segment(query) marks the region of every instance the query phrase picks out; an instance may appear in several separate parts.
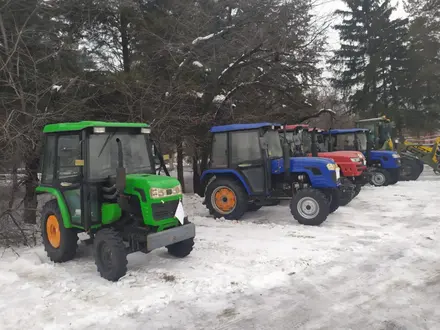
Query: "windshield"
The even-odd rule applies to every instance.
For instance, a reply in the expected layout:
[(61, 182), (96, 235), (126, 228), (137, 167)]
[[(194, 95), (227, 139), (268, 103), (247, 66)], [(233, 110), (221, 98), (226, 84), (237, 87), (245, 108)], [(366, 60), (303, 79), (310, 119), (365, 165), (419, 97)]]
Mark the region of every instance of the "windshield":
[(119, 138), (122, 144), (123, 158), (124, 165), (127, 174), (131, 174), (152, 173), (152, 168), (150, 162), (150, 158), (147, 146), (145, 134), (131, 134), (124, 132), (115, 132), (106, 134), (94, 134), (90, 135), (89, 150), (89, 170), (91, 179), (103, 179), (116, 174), (116, 169), (118, 166), (118, 148), (116, 140)]
[(359, 132), (357, 133), (352, 133), (333, 135), (332, 138), (334, 142), (335, 150), (352, 150), (367, 151), (367, 140), (366, 133)]
[(283, 152), (279, 136), (279, 134), (277, 131), (269, 130), (264, 135), (265, 138), (268, 144), (268, 153), (270, 158), (282, 158), (283, 156)]

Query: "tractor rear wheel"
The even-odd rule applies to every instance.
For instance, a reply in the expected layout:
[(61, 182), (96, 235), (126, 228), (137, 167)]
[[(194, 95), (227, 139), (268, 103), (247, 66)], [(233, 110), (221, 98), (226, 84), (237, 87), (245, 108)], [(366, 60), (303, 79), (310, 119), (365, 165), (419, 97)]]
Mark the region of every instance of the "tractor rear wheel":
[(219, 178), (211, 182), (206, 189), (206, 206), (209, 210), (211, 215), (212, 213), (216, 219), (223, 217), (228, 220), (239, 220), (248, 209), (248, 196), (244, 188), (235, 180), (228, 178)]
[(112, 228), (103, 228), (96, 233), (94, 241), (94, 254), (95, 262), (98, 271), (102, 277), (110, 281), (117, 281), (127, 273), (127, 254), (125, 245), (121, 234)]
[(182, 258), (183, 258), (189, 255), (193, 249), (194, 243), (194, 238), (190, 238), (180, 242), (175, 243), (171, 245), (167, 246), (168, 253), (175, 257)]
[[(403, 181), (412, 181), (417, 180), (421, 173), (421, 168), (420, 163), (417, 159), (402, 158), (401, 161), (402, 162), (400, 170), (400, 180)], [(423, 166), (422, 169), (423, 171)]]
[(56, 263), (66, 262), (73, 259), (76, 255), (78, 238), (76, 231), (74, 229), (66, 228), (64, 225), (63, 219), (59, 208), (57, 200), (51, 200), (44, 205), (41, 218), (41, 231), (44, 248), (50, 260)]
[(389, 185), (391, 178), (389, 172), (381, 168), (376, 168), (371, 174), (370, 183), (376, 187), (385, 186)]
[(362, 186), (361, 184), (356, 184), (356, 186), (354, 190), (354, 194), (353, 198), (354, 198), (360, 193)]
[(295, 194), (291, 200), (290, 205), (291, 213), (293, 216), (300, 224), (307, 225), (317, 226), (324, 222), (330, 212), (330, 204), (325, 194), (317, 189), (302, 189)]

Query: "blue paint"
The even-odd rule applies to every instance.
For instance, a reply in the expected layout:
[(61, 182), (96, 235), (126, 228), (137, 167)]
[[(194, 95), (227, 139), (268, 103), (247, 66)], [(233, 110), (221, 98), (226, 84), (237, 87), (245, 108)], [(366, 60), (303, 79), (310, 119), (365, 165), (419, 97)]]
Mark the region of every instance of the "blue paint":
[(362, 133), (370, 131), (368, 129), (358, 128), (351, 128), (349, 129), (332, 129), (328, 131), (322, 132), (321, 134), (326, 135), (333, 134), (331, 135), (337, 134), (341, 134), (358, 133)]
[(250, 188), (242, 176), (238, 171), (231, 169), (211, 169), (204, 171), (201, 177), (201, 183), (205, 179), (207, 175), (211, 174), (218, 175), (226, 175), (231, 174), (240, 180), (246, 190), (248, 194), (248, 195), (252, 195), (252, 192)]
[(370, 157), (369, 162), (380, 162), (382, 168), (386, 169), (390, 169), (399, 168), (400, 166), (400, 161), (399, 163), (400, 158), (396, 158), (392, 155), (397, 155), (398, 157), (398, 153), (393, 151), (377, 150), (371, 150), (370, 153)]
[(246, 130), (257, 129), (266, 127), (277, 126), (282, 126), (279, 124), (275, 123), (261, 122), (263, 123), (242, 124), (234, 124), (218, 126), (213, 126), (210, 130), (211, 133), (216, 133), (234, 131)]
[[(336, 164), (332, 159), (325, 158), (305, 157), (290, 157), (290, 172), (300, 174), (307, 174), (310, 179), (311, 184), (313, 188), (335, 188), (339, 186), (333, 179), (332, 174), (336, 171), (331, 171), (327, 169), (327, 164)], [(281, 175), (285, 172), (284, 163), (283, 159), (276, 159), (271, 161), (271, 173), (274, 175), (280, 174)], [(318, 175), (313, 173), (310, 168), (312, 167), (320, 169), (321, 174)]]

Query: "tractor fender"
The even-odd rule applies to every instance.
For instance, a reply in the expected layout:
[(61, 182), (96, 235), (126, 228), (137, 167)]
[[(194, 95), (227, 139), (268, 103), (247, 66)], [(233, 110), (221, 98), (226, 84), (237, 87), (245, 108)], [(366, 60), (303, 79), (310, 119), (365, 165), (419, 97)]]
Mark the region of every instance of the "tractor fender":
[(208, 185), (208, 184), (217, 177), (231, 177), (241, 183), (245, 189), (248, 195), (252, 195), (252, 192), (249, 186), (246, 182), (244, 178), (238, 171), (231, 169), (211, 169), (209, 170), (204, 171), (200, 179), (202, 183), (202, 187), (201, 189), (203, 192)]
[(72, 228), (70, 213), (66, 202), (65, 199), (60, 191), (54, 188), (50, 187), (39, 186), (35, 189), (37, 194), (42, 194), (47, 193), (51, 195), (56, 198), (62, 217), (63, 223), (66, 229), (67, 228)]
[(336, 167), (336, 163), (331, 159), (324, 158), (306, 157), (292, 157), (290, 164), (290, 172), (297, 174), (306, 174), (310, 183), (313, 188), (337, 188), (338, 184), (336, 180), (336, 171), (333, 169), (329, 169), (329, 167)]

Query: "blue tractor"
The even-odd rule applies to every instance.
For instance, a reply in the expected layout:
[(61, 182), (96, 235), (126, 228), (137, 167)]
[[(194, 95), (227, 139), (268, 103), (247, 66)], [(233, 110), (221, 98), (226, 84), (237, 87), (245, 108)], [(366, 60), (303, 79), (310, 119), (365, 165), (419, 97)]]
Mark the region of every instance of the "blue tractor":
[(370, 130), (363, 128), (351, 128), (349, 129), (333, 129), (321, 133), (325, 138), (324, 148), (329, 151), (354, 150), (361, 151), (366, 157), (370, 183), (375, 186), (385, 186), (394, 184), (398, 182), (401, 164), (401, 160), (398, 152), (383, 150), (372, 150), (373, 143), (371, 139)]
[(290, 157), (288, 144), (281, 145), (278, 130), (282, 125), (269, 123), (255, 123), (251, 124), (236, 124), (212, 127), (210, 131), (212, 135), (212, 146), (208, 168), (202, 174), (201, 178), (204, 203), (214, 217), (232, 220), (238, 220), (248, 211), (255, 211), (263, 206), (271, 205), (282, 200), (290, 200), (290, 207), (293, 217), (300, 223), (306, 225), (319, 225), (326, 220), (328, 214), (334, 212), (339, 206), (339, 195), (340, 175), (339, 168), (333, 160), (324, 158), (304, 157)]

